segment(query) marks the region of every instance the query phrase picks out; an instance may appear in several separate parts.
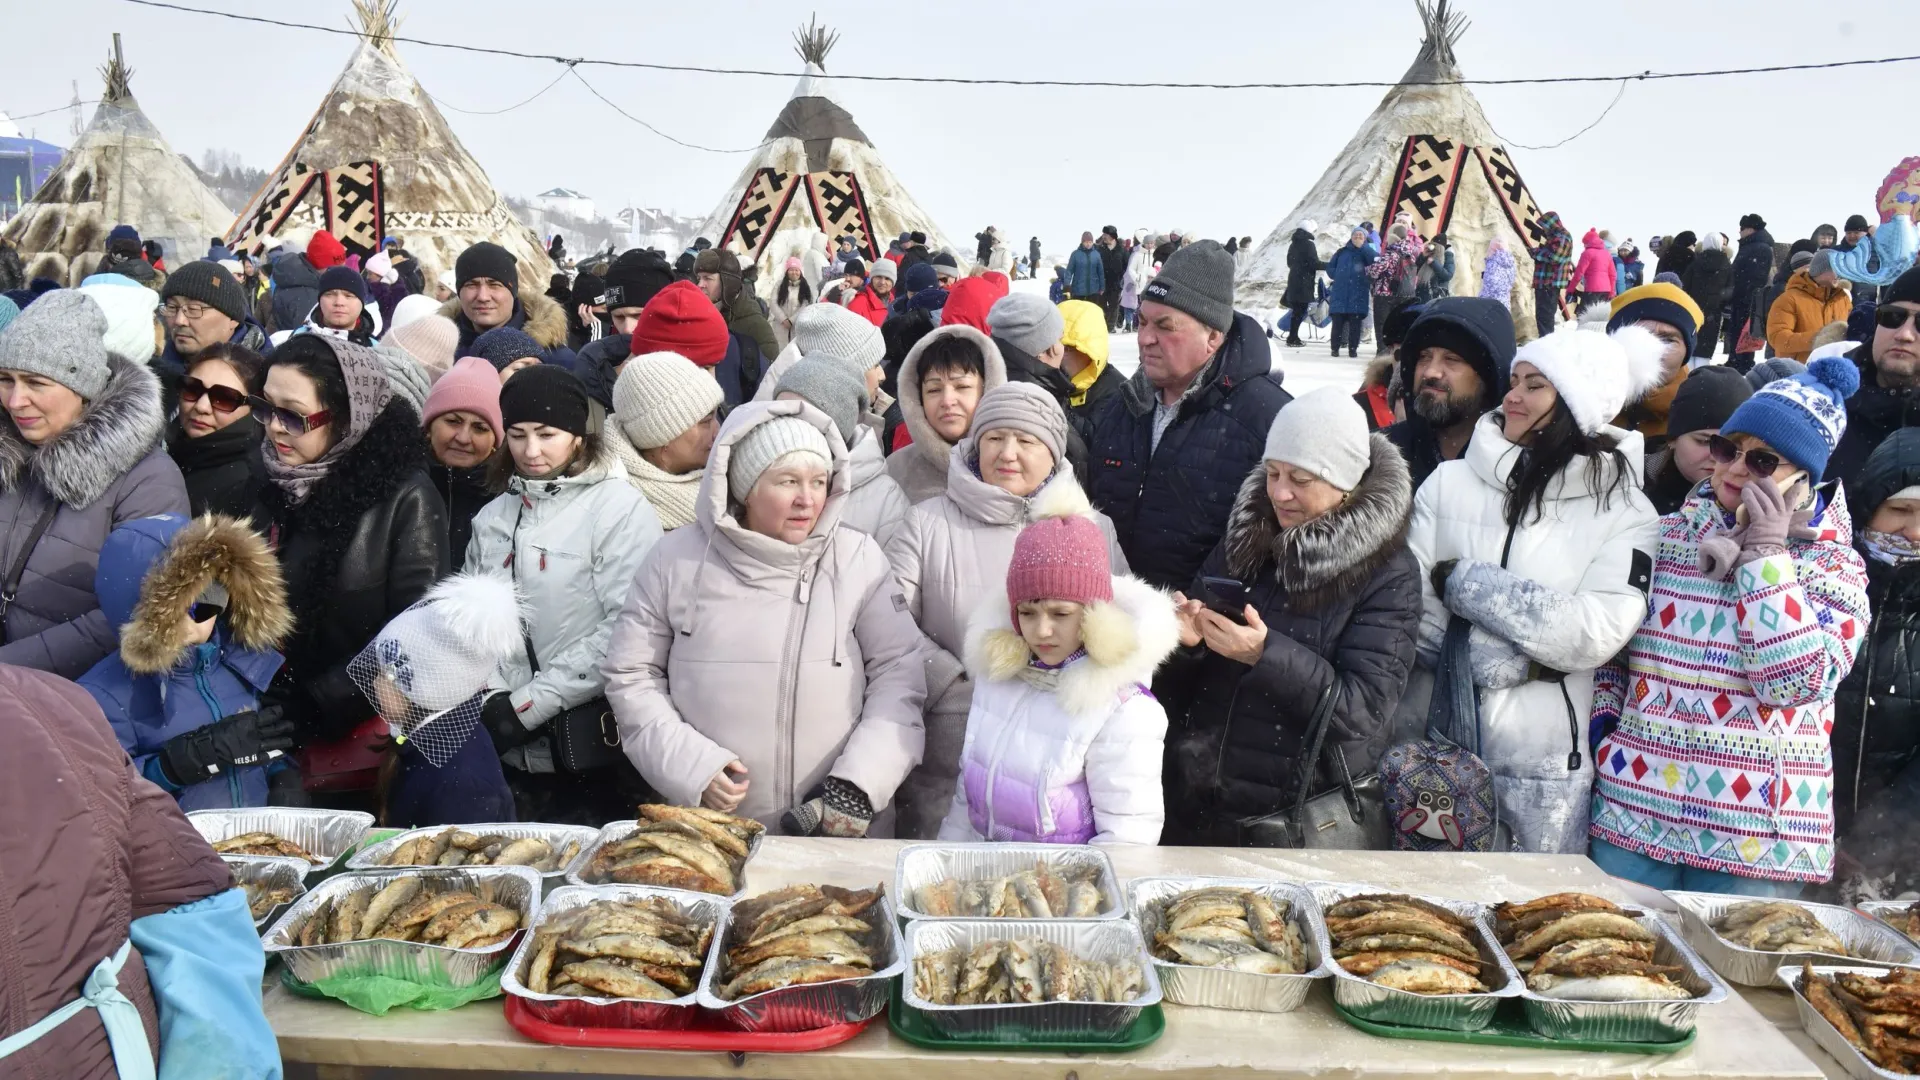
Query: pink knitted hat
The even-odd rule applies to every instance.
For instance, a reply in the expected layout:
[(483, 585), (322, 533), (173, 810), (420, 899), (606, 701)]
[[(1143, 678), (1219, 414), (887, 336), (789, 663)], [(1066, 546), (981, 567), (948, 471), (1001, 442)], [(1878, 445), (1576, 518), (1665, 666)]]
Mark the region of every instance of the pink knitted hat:
[(504, 439), (502, 416), (499, 400), (501, 387), (498, 373), (488, 361), (479, 357), (466, 357), (456, 362), (448, 372), (433, 384), (426, 397), (423, 409), (422, 426), (430, 425), (437, 416), (454, 411), (470, 412), (483, 418), (492, 430), (497, 440)]
[(1018, 627), (1018, 604), (1040, 600), (1068, 600), (1088, 605), (1113, 599), (1112, 579), (1106, 538), (1096, 521), (1077, 512), (1063, 516), (1044, 517), (1026, 526), (1017, 537), (1007, 576), (1007, 592), (1014, 625)]

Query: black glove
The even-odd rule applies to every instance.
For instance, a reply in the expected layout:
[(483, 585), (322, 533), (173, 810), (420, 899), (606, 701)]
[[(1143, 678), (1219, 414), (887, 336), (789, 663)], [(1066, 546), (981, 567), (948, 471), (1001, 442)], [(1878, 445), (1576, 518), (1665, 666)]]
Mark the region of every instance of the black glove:
[(539, 736), (539, 730), (527, 728), (521, 721), (508, 693), (497, 693), (485, 699), (480, 721), (490, 736), (497, 754), (525, 745)]
[(274, 751), (284, 752), (293, 748), (295, 724), (281, 710), (264, 704), (259, 710), (238, 713), (169, 740), (160, 748), (159, 761), (163, 775), (177, 786), (184, 787), (208, 780), (233, 767), (266, 763)]
[(1438, 561), (1433, 567), (1430, 574), (1430, 580), (1437, 597), (1444, 603), (1448, 579), (1455, 568), (1459, 560), (1453, 559)]

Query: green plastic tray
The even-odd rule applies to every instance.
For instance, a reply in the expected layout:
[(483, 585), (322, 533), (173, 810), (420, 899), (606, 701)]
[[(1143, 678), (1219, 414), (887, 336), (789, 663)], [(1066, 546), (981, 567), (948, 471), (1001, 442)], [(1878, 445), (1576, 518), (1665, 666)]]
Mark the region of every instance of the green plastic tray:
[(1051, 1041), (1042, 1036), (1022, 1036), (1016, 1033), (1001, 1033), (990, 1036), (955, 1037), (943, 1033), (927, 1021), (924, 1014), (903, 1004), (900, 980), (895, 980), (887, 1016), (889, 1027), (900, 1039), (923, 1049), (960, 1051), (982, 1049), (1011, 1050), (1068, 1054), (1111, 1054), (1135, 1051), (1151, 1044), (1165, 1032), (1166, 1022), (1161, 1006), (1156, 1004), (1142, 1010), (1137, 1020), (1117, 1039), (1105, 1041)]
[(1685, 1050), (1696, 1040), (1693, 1033), (1678, 1041), (1649, 1043), (1590, 1040), (1556, 1040), (1540, 1035), (1532, 1029), (1519, 1002), (1513, 1001), (1502, 1005), (1487, 1028), (1479, 1031), (1461, 1031), (1421, 1028), (1370, 1021), (1357, 1017), (1336, 1003), (1335, 1011), (1351, 1026), (1375, 1036), (1399, 1039), (1572, 1051), (1665, 1055)]

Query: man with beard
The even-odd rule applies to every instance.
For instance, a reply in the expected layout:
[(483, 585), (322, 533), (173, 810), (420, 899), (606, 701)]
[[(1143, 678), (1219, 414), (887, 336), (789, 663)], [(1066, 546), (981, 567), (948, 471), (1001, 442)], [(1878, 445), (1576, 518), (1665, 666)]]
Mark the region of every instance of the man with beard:
[(1858, 486), (1859, 476), (1874, 448), (1897, 429), (1920, 424), (1920, 267), (1914, 267), (1888, 286), (1875, 313), (1875, 330), (1872, 339), (1846, 354), (1860, 368), (1860, 389), (1846, 402), (1847, 426), (1830, 459), (1827, 476), (1838, 477), (1849, 492)]
[(1444, 461), (1460, 458), (1480, 416), (1497, 405), (1506, 389), (1516, 347), (1511, 314), (1498, 301), (1475, 297), (1443, 297), (1432, 302), (1408, 330), (1396, 353), (1408, 406), (1406, 418), (1385, 431), (1407, 460), (1415, 489)]

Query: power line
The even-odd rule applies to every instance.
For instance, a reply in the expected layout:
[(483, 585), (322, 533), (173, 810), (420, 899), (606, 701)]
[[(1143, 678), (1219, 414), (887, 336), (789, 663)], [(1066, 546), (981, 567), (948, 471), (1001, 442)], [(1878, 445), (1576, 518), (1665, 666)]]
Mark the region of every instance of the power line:
[[(1629, 80), (1650, 81), (1825, 70), (1906, 63), (1920, 61), (1920, 54), (1889, 57), (1815, 63), (1675, 72), (1646, 71), (1625, 75), (1531, 77), (1496, 79), (1455, 79), (1238, 83), (1188, 82), (1128, 82), (1108, 80), (1026, 79), (988, 77), (835, 74), (839, 81), (952, 85), (1135, 89), (1270, 90), (1301, 89), (1388, 88), (1399, 86), (1491, 86), (1605, 83)], [(390, 40), (424, 47), (558, 63), (570, 66), (583, 65), (703, 74), (795, 78), (803, 72), (594, 59), (522, 52), (508, 49), (430, 41), (395, 34)], [(205, 10), (157, 0), (122, 0), (130, 4), (191, 14), (360, 38), (360, 31), (219, 11)]]
[(465, 115), (488, 116), (499, 115), (517, 110), (531, 103), (544, 95), (566, 77), (571, 68), (562, 69), (560, 74), (533, 95), (513, 105), (497, 110), (467, 110), (454, 106), (435, 95), (429, 94), (433, 101), (440, 106)]
[(11, 121), (23, 120), (65, 111), (80, 106), (97, 104), (100, 99), (91, 99), (86, 101), (70, 102), (61, 106), (33, 113), (19, 114), (0, 112), (0, 115)]
[[(1494, 133), (1507, 147), (1535, 151), (1540, 151), (1556, 149), (1593, 130), (1607, 117), (1620, 102), (1629, 83), (1623, 79), (1613, 99), (1596, 119), (1581, 129), (1566, 138), (1551, 144), (1536, 146), (1515, 143), (1507, 139), (1494, 128)], [(1492, 128), (1490, 120), (1488, 127)]]
[(768, 144), (763, 142), (754, 146), (737, 149), (720, 149), (684, 141), (666, 133), (644, 120), (632, 115), (601, 93), (579, 74), (577, 67), (569, 66), (566, 73), (571, 74), (596, 97), (624, 117), (640, 125), (659, 137), (683, 147), (719, 154), (732, 154), (752, 152)]

